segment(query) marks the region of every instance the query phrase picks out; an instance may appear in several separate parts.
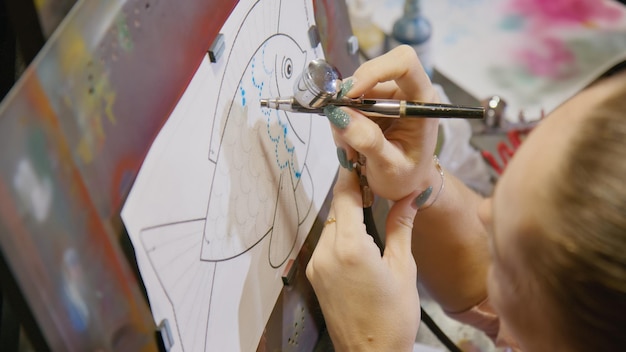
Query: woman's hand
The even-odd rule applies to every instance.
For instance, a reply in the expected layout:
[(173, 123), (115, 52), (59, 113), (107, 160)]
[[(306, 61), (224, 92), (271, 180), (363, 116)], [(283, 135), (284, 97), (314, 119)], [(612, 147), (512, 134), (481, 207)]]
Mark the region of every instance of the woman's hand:
[(390, 210), (386, 225), (386, 242), (383, 256), (371, 237), (367, 234), (363, 221), (362, 201), (357, 175), (341, 168), (335, 187), (329, 218), (337, 221), (327, 221), (305, 273), (312, 285), (320, 304), (332, 341), (337, 351), (359, 350), (364, 351), (412, 351), (420, 319), (419, 299), (416, 285), (417, 271), (411, 251), (411, 231), (416, 210), (409, 197), (396, 203)]
[[(333, 132), (342, 166), (350, 168), (353, 162), (357, 161), (357, 152), (367, 157), (366, 174), (369, 185), (376, 194), (393, 201), (403, 198), (414, 191), (423, 190), (429, 186), (435, 187), (439, 177), (432, 162), (432, 157), (437, 142), (438, 118), (406, 118), (402, 119), (380, 118), (374, 120), (366, 117), (355, 110), (347, 108), (337, 108), (326, 113), (335, 126)], [(424, 102), (438, 102), (438, 96), (429, 79), (422, 67), (414, 50), (408, 46), (400, 46), (385, 54), (362, 64), (354, 73), (352, 77), (353, 86), (345, 95), (352, 98), (361, 97), (409, 100)], [(349, 116), (349, 123), (345, 124), (347, 120), (345, 113)]]

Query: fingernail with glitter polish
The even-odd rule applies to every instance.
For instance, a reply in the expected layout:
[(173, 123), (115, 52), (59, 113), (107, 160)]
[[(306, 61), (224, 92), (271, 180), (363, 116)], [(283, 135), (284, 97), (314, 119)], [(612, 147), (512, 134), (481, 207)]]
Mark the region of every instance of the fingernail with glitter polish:
[(342, 83), (342, 87), (338, 95), (338, 98), (341, 98), (345, 96), (352, 88), (354, 84), (354, 79), (352, 78), (346, 78)]
[(339, 162), (341, 166), (349, 171), (353, 171), (353, 163), (348, 160), (346, 150), (338, 146), (337, 150), (337, 154)]
[(324, 113), (332, 124), (338, 128), (343, 129), (347, 127), (350, 121), (349, 115), (338, 107), (331, 105), (327, 105), (329, 106), (324, 107)]
[(431, 187), (433, 186), (430, 186), (427, 188), (415, 198), (414, 203), (414, 204), (417, 208), (418, 209), (424, 205), (429, 198), (432, 193), (433, 188)]

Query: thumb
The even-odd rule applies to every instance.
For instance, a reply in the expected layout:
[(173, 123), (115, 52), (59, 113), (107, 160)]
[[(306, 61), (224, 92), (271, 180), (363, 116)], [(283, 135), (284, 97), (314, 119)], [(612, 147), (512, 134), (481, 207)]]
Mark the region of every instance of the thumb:
[(417, 208), (414, 203), (415, 194), (411, 194), (395, 203), (391, 208), (388, 214), (386, 224), (385, 255), (402, 256), (409, 255), (412, 259), (411, 244), (413, 224), (417, 212)]

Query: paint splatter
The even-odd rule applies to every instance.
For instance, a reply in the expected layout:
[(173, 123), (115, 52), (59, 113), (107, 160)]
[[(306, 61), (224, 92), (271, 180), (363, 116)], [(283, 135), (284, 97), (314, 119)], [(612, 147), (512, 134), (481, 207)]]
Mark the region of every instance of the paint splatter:
[(533, 27), (538, 28), (569, 26), (593, 26), (598, 23), (611, 23), (622, 19), (622, 12), (614, 5), (606, 1), (590, 0), (553, 0), (549, 1), (541, 0), (512, 0), (508, 6), (512, 12), (528, 19), (533, 22)]
[(532, 75), (538, 77), (544, 77), (554, 79), (558, 79), (572, 74), (572, 68), (576, 62), (576, 58), (574, 54), (568, 46), (563, 40), (554, 38), (543, 38), (538, 41), (534, 47), (524, 47), (515, 54), (521, 65)]
[(120, 45), (124, 50), (128, 52), (133, 49), (134, 45), (130, 32), (127, 22), (126, 17), (122, 14), (116, 19), (117, 37), (118, 41)]

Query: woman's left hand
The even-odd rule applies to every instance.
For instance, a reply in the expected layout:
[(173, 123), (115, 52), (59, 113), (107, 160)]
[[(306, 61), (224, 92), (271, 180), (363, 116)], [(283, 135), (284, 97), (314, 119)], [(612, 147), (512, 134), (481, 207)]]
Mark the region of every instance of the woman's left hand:
[(411, 204), (414, 195), (404, 198), (393, 205), (387, 218), (385, 247), (383, 256), (371, 237), (367, 234), (363, 221), (362, 200), (357, 175), (341, 168), (335, 187), (329, 218), (335, 220), (327, 221), (305, 273), (312, 285), (319, 301), (334, 346), (337, 351), (359, 350), (364, 351), (412, 351), (420, 319), (419, 299), (416, 284), (417, 270), (411, 251), (411, 233), (416, 210)]

